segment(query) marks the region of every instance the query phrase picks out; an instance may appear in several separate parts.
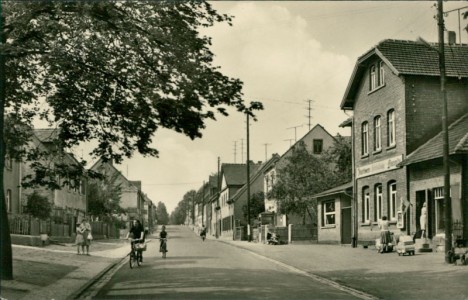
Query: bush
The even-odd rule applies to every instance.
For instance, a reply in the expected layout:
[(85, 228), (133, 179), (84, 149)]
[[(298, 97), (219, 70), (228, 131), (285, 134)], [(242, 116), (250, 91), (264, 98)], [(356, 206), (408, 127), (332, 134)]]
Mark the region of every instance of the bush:
[(43, 220), (45, 220), (49, 218), (51, 214), (52, 210), (52, 205), (49, 201), (47, 197), (41, 195), (35, 191), (32, 194), (28, 195), (27, 200), (28, 200), (26, 208), (26, 212), (33, 216), (34, 217)]

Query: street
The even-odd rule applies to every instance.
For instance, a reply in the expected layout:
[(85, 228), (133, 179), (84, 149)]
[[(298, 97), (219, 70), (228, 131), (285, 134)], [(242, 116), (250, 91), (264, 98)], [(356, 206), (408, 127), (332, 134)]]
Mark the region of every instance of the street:
[(130, 299), (139, 298), (178, 299), (294, 299), (357, 299), (353, 295), (309, 278), (286, 268), (255, 256), (250, 252), (222, 243), (210, 240), (204, 242), (191, 231), (185, 227), (172, 226), (168, 228), (169, 239), (168, 244), (169, 251), (166, 259), (161, 258), (158, 247), (159, 242), (153, 241), (148, 244), (148, 249), (144, 254), (144, 261), (142, 267), (130, 269), (128, 263), (124, 264), (120, 268), (110, 280), (99, 292), (94, 299)]

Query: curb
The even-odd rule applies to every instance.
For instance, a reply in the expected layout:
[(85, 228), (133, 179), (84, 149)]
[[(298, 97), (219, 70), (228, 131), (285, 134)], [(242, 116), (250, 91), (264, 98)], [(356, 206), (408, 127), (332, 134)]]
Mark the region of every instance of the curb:
[(252, 250), (236, 244), (226, 241), (220, 240), (216, 240), (216, 241), (244, 250), (248, 251), (253, 254), (263, 259), (271, 262), (277, 265), (287, 269), (292, 272), (294, 272), (310, 278), (319, 282), (347, 293), (352, 295), (360, 299), (369, 300), (375, 300), (380, 299), (375, 296), (339, 283), (328, 278), (305, 271), (285, 263), (266, 256), (258, 253)]
[(110, 264), (96, 275), (92, 278), (85, 284), (77, 290), (71, 294), (68, 298), (71, 299), (79, 299), (80, 296), (97, 281), (100, 279), (107, 273), (116, 266), (120, 264), (128, 255), (127, 255), (123, 257)]

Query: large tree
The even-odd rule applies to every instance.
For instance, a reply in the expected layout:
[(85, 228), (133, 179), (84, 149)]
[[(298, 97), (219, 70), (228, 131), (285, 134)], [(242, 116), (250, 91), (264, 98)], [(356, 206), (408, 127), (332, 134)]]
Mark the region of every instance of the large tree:
[(167, 211), (167, 209), (164, 203), (160, 201), (157, 205), (156, 208), (156, 215), (157, 223), (160, 225), (167, 225), (169, 222), (169, 215)]
[(88, 213), (91, 215), (100, 219), (113, 219), (115, 215), (125, 212), (120, 205), (122, 191), (121, 184), (116, 180), (120, 176), (119, 172), (112, 175), (105, 176), (101, 179), (92, 180), (88, 186), (87, 196), (88, 194)]
[(286, 214), (297, 214), (301, 216), (304, 224), (308, 215), (314, 221), (316, 217), (316, 204), (311, 196), (329, 188), (335, 184), (335, 177), (330, 164), (327, 160), (313, 155), (307, 151), (305, 144), (302, 141), (295, 145), (290, 156), (286, 156), (286, 162), (283, 166), (279, 168), (277, 180), (270, 192), (270, 197), (277, 199), (281, 211)]
[(335, 185), (338, 185), (350, 182), (352, 179), (352, 151), (351, 138), (337, 135), (334, 142), (333, 146), (325, 152), (323, 157), (330, 165), (334, 166), (332, 171), (334, 176)]
[[(200, 34), (200, 28), (212, 26), (215, 22), (231, 22), (230, 17), (216, 12), (209, 3), (202, 1), (130, 1), (126, 2), (74, 1), (7, 1), (0, 1), (0, 123), (3, 133), (0, 145), (0, 173), (2, 179), (5, 153), (19, 159), (30, 158), (26, 153), (13, 154), (28, 137), (24, 128), (32, 128), (35, 120), (42, 119), (58, 129), (60, 139), (66, 149), (91, 141), (96, 145), (91, 154), (117, 163), (137, 151), (144, 155), (158, 156), (158, 152), (151, 143), (158, 128), (168, 128), (184, 134), (193, 139), (201, 137), (206, 119), (215, 119), (215, 112), (227, 115), (226, 107), (234, 107), (241, 112), (252, 114), (254, 109), (261, 109), (261, 104), (253, 101), (248, 107), (242, 102), (242, 81), (224, 76), (213, 63), (213, 54), (209, 49), (211, 39)], [(1, 200), (0, 270), (2, 279), (13, 279), (11, 243), (4, 201), (4, 181), (0, 180)], [(49, 166), (39, 166), (42, 175)], [(5, 115), (13, 126), (5, 126)], [(50, 163), (49, 174), (55, 169)], [(48, 176), (51, 182), (57, 176)]]

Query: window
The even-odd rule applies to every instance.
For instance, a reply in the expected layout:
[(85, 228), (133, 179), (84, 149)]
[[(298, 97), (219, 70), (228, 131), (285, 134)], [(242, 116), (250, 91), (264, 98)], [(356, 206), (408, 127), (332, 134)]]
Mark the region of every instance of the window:
[(323, 202), (322, 209), (322, 226), (335, 225), (335, 202), (334, 200), (332, 201)]
[(372, 65), (370, 69), (370, 91), (375, 90), (377, 86), (376, 75), (376, 70), (375, 65)]
[(379, 64), (379, 86), (383, 86), (385, 83), (385, 76), (384, 67), (384, 63), (382, 60)]
[(395, 125), (395, 112), (392, 108), (392, 110), (388, 111), (387, 116), (387, 138), (388, 146), (393, 146), (396, 144), (395, 137), (396, 128)]
[(388, 212), (390, 221), (391, 220), (396, 220), (396, 213), (397, 201), (396, 203), (397, 195), (397, 189), (396, 182), (393, 181), (389, 183), (388, 188), (389, 195), (388, 199), (389, 203), (388, 207), (389, 211)]
[(381, 220), (382, 216), (382, 202), (383, 198), (382, 193), (382, 186), (381, 184), (377, 184), (375, 187), (375, 196), (374, 203), (375, 215), (375, 219), (376, 221)]
[(368, 153), (368, 123), (366, 122), (365, 121), (362, 125), (362, 155), (367, 155)]
[(12, 197), (11, 193), (12, 194), (10, 189), (9, 188), (6, 192), (6, 200), (5, 198), (6, 204), (6, 208), (7, 212), (11, 212), (12, 210)]
[(378, 151), (381, 150), (381, 118), (382, 117), (378, 116), (374, 118), (374, 151)]
[(362, 208), (363, 209), (362, 220), (364, 222), (369, 222), (370, 218), (370, 199), (369, 188), (364, 186), (362, 194), (363, 199)]
[(323, 150), (323, 140), (321, 139), (314, 139), (313, 142), (313, 154), (321, 154)]

